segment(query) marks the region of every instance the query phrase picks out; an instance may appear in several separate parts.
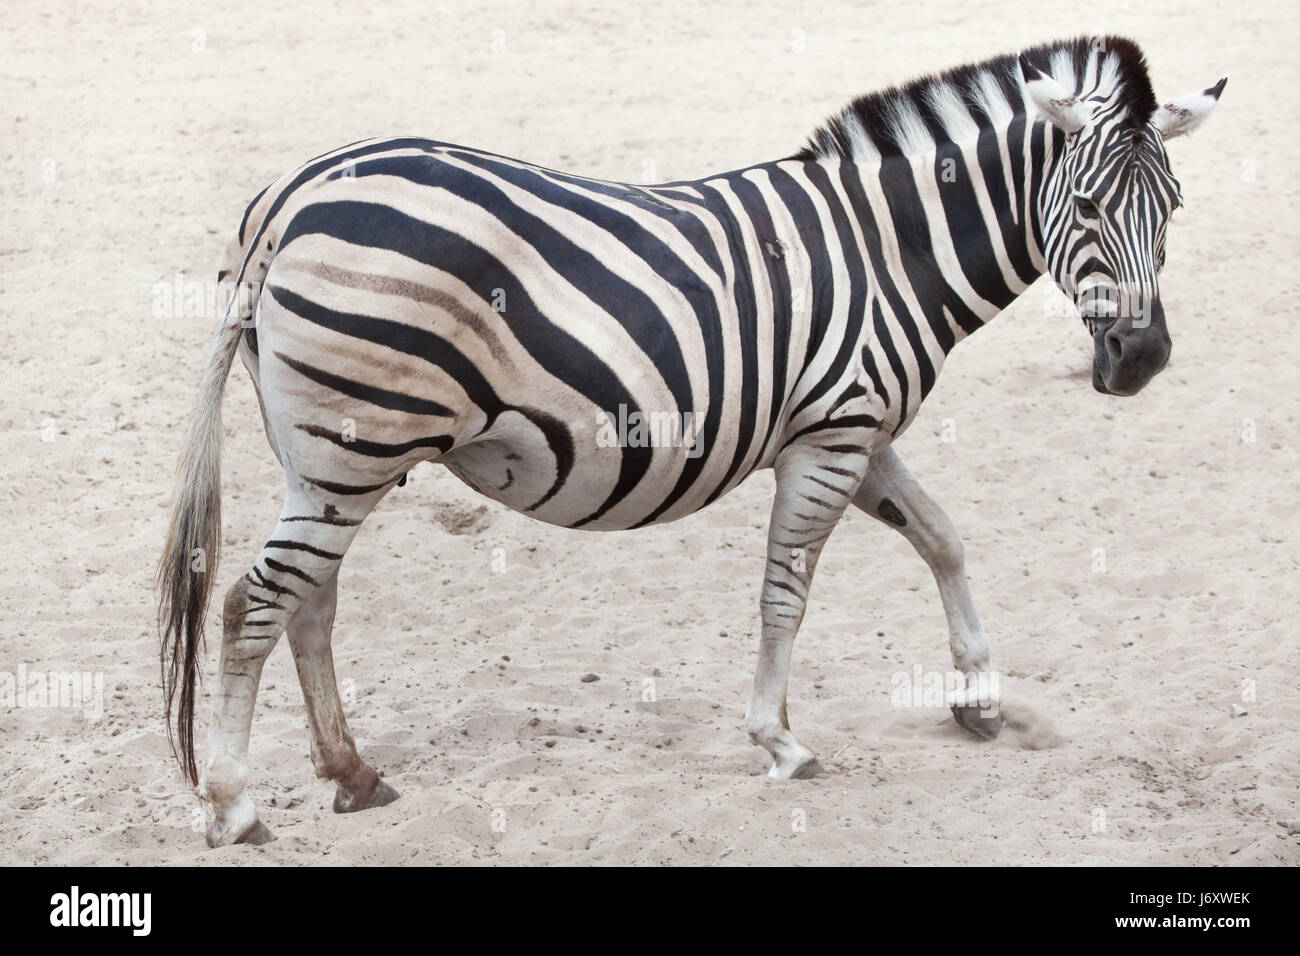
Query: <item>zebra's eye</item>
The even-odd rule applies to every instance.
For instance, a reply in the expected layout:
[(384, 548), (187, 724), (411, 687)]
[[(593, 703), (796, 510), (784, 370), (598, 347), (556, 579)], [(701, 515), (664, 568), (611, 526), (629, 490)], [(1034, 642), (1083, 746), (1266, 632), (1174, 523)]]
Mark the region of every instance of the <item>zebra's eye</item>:
[(1090, 198), (1078, 194), (1074, 194), (1072, 199), (1077, 210), (1084, 215), (1091, 218), (1096, 218), (1100, 216), (1100, 212), (1097, 206)]

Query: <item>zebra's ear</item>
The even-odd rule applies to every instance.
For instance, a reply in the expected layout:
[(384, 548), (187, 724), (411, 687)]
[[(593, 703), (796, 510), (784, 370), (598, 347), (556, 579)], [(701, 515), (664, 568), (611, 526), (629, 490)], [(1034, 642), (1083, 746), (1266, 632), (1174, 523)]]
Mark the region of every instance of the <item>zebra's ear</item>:
[(1228, 79), (1226, 74), (1215, 86), (1177, 99), (1159, 107), (1152, 116), (1152, 121), (1165, 139), (1189, 133), (1201, 125), (1216, 105)]
[(1071, 134), (1079, 132), (1093, 116), (1092, 109), (1052, 77), (1033, 66), (1022, 54), (1018, 59), (1022, 79), (1028, 95), (1042, 116), (1054, 125)]

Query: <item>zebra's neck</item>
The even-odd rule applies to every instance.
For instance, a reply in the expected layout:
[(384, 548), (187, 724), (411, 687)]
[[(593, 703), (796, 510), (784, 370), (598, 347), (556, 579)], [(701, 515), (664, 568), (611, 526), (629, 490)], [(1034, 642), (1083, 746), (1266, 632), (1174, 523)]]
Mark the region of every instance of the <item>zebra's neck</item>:
[[(860, 271), (869, 288), (867, 328), (873, 334), (870, 312), (874, 308), (883, 315), (875, 324), (901, 330), (911, 353), (925, 352), (934, 373), (952, 347), (1002, 311), (1042, 275), (1046, 267), (1042, 250), (1041, 195), (1060, 150), (1050, 127), (1018, 110), (997, 126), (985, 126), (963, 141), (935, 143), (932, 139), (916, 151), (850, 157), (812, 157), (779, 163), (825, 199), (829, 214), (822, 212), (819, 231), (850, 274)], [(928, 371), (919, 376), (922, 394), (933, 384)], [(831, 322), (830, 315), (814, 316), (814, 328)], [(839, 218), (849, 227), (830, 228)]]
[[(1009, 305), (1045, 271), (1039, 198), (1059, 150), (1047, 126), (1017, 111), (999, 125), (987, 125), (962, 142), (928, 143), (928, 149), (862, 157), (798, 157), (750, 168), (694, 184), (738, 237), (751, 228), (749, 280), (764, 288), (773, 306), (769, 333), (775, 341), (802, 342), (801, 356), (785, 381), (786, 397), (796, 414), (814, 411), (829, 374), (845, 368), (845, 355), (856, 354), (879, 373), (871, 376), (894, 435), (906, 427), (932, 388), (950, 349)], [(730, 208), (765, 209), (744, 230), (735, 225)], [(772, 279), (769, 259), (780, 260), (779, 283)]]
[(904, 283), (931, 327), (951, 326), (952, 340), (937, 332), (944, 351), (996, 316), (1043, 274), (1046, 266), (1042, 250), (1041, 191), (1050, 177), (1057, 145), (1048, 126), (1016, 111), (1002, 124), (982, 129), (960, 142), (929, 142), (924, 149), (832, 164), (843, 182), (860, 181), (862, 196), (871, 200), (869, 209), (851, 200), (867, 247), (879, 236), (886, 247), (896, 245), (896, 255), (883, 255), (881, 266), (897, 284)]

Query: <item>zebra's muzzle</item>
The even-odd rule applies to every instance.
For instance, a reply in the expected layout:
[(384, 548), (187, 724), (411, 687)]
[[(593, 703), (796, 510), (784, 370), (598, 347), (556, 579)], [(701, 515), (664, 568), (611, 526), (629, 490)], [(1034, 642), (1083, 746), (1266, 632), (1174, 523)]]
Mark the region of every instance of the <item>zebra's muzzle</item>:
[(1167, 365), (1171, 351), (1171, 342), (1165, 325), (1163, 309), (1156, 299), (1139, 322), (1131, 315), (1122, 315), (1118, 318), (1097, 322), (1094, 333), (1093, 386), (1098, 392), (1123, 396), (1133, 396)]

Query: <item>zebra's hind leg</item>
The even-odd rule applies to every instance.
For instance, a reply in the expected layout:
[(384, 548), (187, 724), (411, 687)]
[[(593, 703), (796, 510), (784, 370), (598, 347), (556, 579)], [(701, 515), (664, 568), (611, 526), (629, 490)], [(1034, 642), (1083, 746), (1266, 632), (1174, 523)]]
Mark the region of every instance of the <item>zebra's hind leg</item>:
[(332, 628), (336, 605), (338, 574), (336, 570), (302, 605), (289, 621), (287, 631), (305, 700), (311, 737), (311, 755), (317, 776), (337, 782), (333, 811), (343, 813), (385, 805), (397, 799), (399, 793), (381, 779), (376, 770), (361, 759), (347, 725), (335, 675), (331, 645)]
[(291, 495), (273, 534), (249, 572), (228, 591), (224, 606), (219, 689), (209, 741), (209, 754), (199, 792), (211, 803), (215, 817), (207, 833), (207, 842), (214, 847), (238, 842), (263, 843), (272, 838), (247, 793), (249, 737), (255, 701), (264, 662), (294, 614), (324, 584), (331, 582), (362, 518), (379, 498), (349, 503), (349, 518), (332, 506), (312, 501), (305, 495)]
[(804, 614), (813, 574), (821, 551), (856, 490), (866, 464), (866, 449), (851, 445), (807, 444), (794, 444), (783, 451), (775, 464), (776, 490), (768, 535), (767, 561), (761, 595), (762, 632), (753, 689), (745, 723), (751, 741), (767, 750), (774, 761), (767, 775), (784, 779), (813, 777), (824, 771), (813, 752), (797, 739), (789, 727), (786, 698), (793, 643)]
[(863, 511), (903, 534), (931, 569), (938, 588), (948, 622), (953, 663), (965, 684), (948, 702), (957, 724), (984, 739), (996, 738), (1002, 726), (998, 688), (990, 663), (990, 648), (966, 580), (964, 543), (950, 518), (922, 489), (891, 447), (883, 448), (873, 456), (869, 470), (853, 502)]

